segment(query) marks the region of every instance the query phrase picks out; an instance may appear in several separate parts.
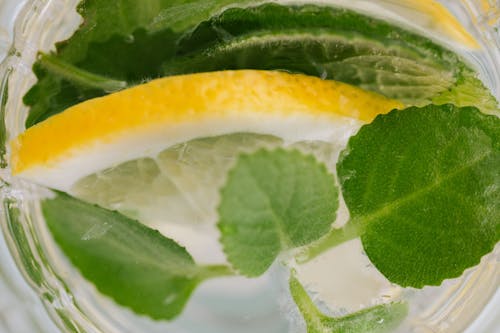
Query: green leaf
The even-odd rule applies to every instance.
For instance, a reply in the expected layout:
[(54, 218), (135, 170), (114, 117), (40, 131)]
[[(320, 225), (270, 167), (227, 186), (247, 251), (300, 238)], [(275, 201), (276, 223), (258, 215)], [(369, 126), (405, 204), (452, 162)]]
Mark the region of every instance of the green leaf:
[(225, 266), (198, 266), (186, 250), (172, 240), (149, 228), (116, 212), (110, 211), (84, 202), (58, 192), (55, 197), (42, 201), (42, 211), (49, 229), (61, 249), (86, 278), (94, 284), (100, 292), (111, 297), (118, 303), (131, 309), (140, 314), (144, 314), (156, 319), (172, 319), (181, 312), (192, 292), (200, 282), (208, 278), (232, 274)]
[(307, 156), (295, 151), (286, 151), (281, 148), (273, 151), (260, 150), (252, 154), (244, 154), (240, 156), (235, 167), (229, 172), (228, 179), (221, 191), (221, 200), (218, 210), (220, 219), (218, 225), (224, 250), (231, 264), (245, 276), (257, 276), (265, 272), (282, 251), (305, 245), (317, 239), (329, 231), (338, 207), (338, 192), (333, 175), (329, 174), (325, 166), (316, 161), (313, 156)]
[(477, 74), (470, 69), (464, 68), (454, 86), (447, 90), (432, 98), (432, 103), (440, 105), (449, 103), (460, 107), (469, 106), (475, 106), (485, 113), (500, 115), (500, 111), (499, 104), (491, 94), (491, 92), (485, 88), (481, 81), (477, 78)]
[(337, 165), (337, 170), (345, 201), (351, 214), (351, 223), (359, 229), (364, 248), (371, 261), (390, 281), (403, 286), (422, 287), (426, 285), (439, 285), (444, 279), (458, 277), (467, 268), (478, 264), (481, 257), (491, 251), (500, 237), (500, 121), (497, 117), (485, 115), (472, 107), (459, 108), (452, 105), (435, 106), (430, 105), (423, 108), (411, 108), (377, 117), (372, 124), (364, 126), (349, 142)]
[[(56, 44), (56, 51), (49, 55), (60, 65), (56, 68), (42, 59), (36, 62), (33, 70), (39, 80), (24, 97), (24, 103), (31, 108), (25, 125), (29, 127), (82, 101), (107, 94), (109, 90), (103, 89), (87, 78), (91, 76), (112, 81), (125, 81), (129, 86), (161, 76), (161, 64), (175, 53), (177, 41), (185, 31), (191, 29), (199, 22), (208, 18), (230, 4), (242, 4), (252, 2), (248, 0), (231, 1), (227, 0), (206, 1), (190, 0), (119, 0), (115, 1), (103, 0), (84, 0), (77, 8), (84, 22), (69, 40)], [(74, 69), (61, 73), (61, 68)]]
[[(425, 105), (432, 101), (435, 96), (439, 96), (439, 103), (458, 102), (462, 105), (476, 105), (485, 109), (497, 108), (497, 103), (480, 81), (475, 78), (473, 72), (452, 52), (423, 37), (385, 22), (349, 10), (314, 5), (296, 6), (286, 6), (275, 4), (267, 4), (257, 7), (230, 9), (202, 23), (192, 32), (179, 41), (179, 50), (176, 56), (164, 64), (164, 74), (168, 75), (229, 69), (276, 69), (302, 73), (345, 82), (400, 100), (409, 105)], [(465, 98), (470, 88), (479, 93), (478, 97)], [(460, 84), (465, 76), (472, 78), (465, 87)]]
[(364, 309), (360, 311), (341, 317), (329, 317), (321, 313), (314, 304), (304, 288), (293, 274), (289, 281), (289, 285), (292, 296), (305, 320), (308, 333), (378, 333), (387, 332), (395, 328), (401, 323), (408, 313), (408, 308), (406, 303), (396, 303), (384, 304)]

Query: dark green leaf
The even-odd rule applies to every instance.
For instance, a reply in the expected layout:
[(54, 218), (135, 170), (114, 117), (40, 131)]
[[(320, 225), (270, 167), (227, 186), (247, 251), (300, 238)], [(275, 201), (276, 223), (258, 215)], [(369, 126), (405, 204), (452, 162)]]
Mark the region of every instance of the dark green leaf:
[(390, 281), (405, 286), (422, 287), (426, 285), (438, 285), (445, 279), (459, 276), (467, 268), (478, 264), (481, 257), (491, 251), (500, 236), (500, 121), (497, 117), (484, 115), (472, 107), (460, 108), (450, 105), (437, 106), (431, 105), (420, 109), (412, 108), (377, 117), (372, 124), (364, 126), (349, 142), (348, 146), (339, 159), (337, 169), (345, 200), (351, 214), (352, 224), (359, 226), (364, 248), (371, 261)]
[[(113, 39), (111, 44), (116, 43), (123, 47), (123, 42), (131, 44), (135, 43), (138, 36), (133, 34), (142, 31), (147, 34), (165, 33), (170, 30), (175, 33), (182, 32), (231, 4), (239, 4), (250, 3), (250, 0), (218, 0), (210, 1), (188, 0), (118, 0), (114, 1), (104, 0), (83, 0), (78, 6), (77, 10), (83, 19), (83, 23), (70, 39), (58, 44), (58, 52), (62, 58), (73, 64), (83, 62), (88, 56), (88, 49), (96, 43), (105, 43)], [(119, 61), (118, 54), (108, 53), (107, 56)], [(158, 48), (155, 52), (165, 52)], [(120, 40), (119, 36), (127, 38)]]
[(230, 274), (227, 268), (219, 266), (202, 267), (197, 265), (186, 250), (173, 241), (163, 236), (158, 232), (147, 227), (116, 212), (110, 211), (81, 201), (59, 192), (55, 197), (42, 201), (42, 210), (47, 224), (56, 241), (66, 255), (85, 277), (90, 281), (103, 293), (113, 298), (117, 303), (129, 307), (138, 313), (147, 315), (155, 319), (172, 319), (181, 312), (195, 287), (206, 278)]
[(406, 316), (408, 312), (408, 306), (404, 303), (393, 303), (380, 305), (372, 307), (341, 317), (332, 318), (321, 313), (313, 303), (306, 291), (293, 274), (290, 278), (289, 285), (292, 296), (305, 320), (308, 333), (378, 333), (387, 332), (397, 327)]
[(249, 155), (241, 155), (235, 167), (230, 171), (227, 182), (221, 191), (218, 226), (222, 234), (221, 241), (231, 264), (243, 274), (249, 276), (258, 276), (266, 271), (281, 251), (305, 245), (317, 239), (329, 231), (338, 207), (338, 193), (333, 175), (329, 174), (325, 166), (316, 161), (312, 156), (303, 155), (297, 151), (287, 151), (279, 149), (273, 151), (261, 150)]
[[(178, 56), (165, 63), (163, 72), (167, 75), (217, 70), (250, 68), (259, 69), (277, 69), (313, 75), (344, 82), (381, 93), (409, 104), (427, 104), (439, 95), (439, 103), (454, 102), (459, 105), (476, 105), (488, 110), (496, 109), (497, 105), (490, 93), (455, 54), (425, 38), (380, 20), (368, 17), (349, 10), (312, 5), (298, 6), (286, 6), (275, 4), (266, 4), (258, 7), (230, 9), (198, 26), (192, 33), (185, 36), (179, 43)], [(461, 87), (460, 82), (466, 75), (472, 78), (467, 86)], [(481, 96), (465, 98), (471, 87)]]
[[(227, 0), (208, 1), (188, 0), (119, 0), (115, 1), (103, 0), (84, 0), (78, 7), (78, 11), (83, 18), (83, 23), (70, 39), (58, 44), (56, 52), (52, 55), (61, 64), (65, 63), (91, 74), (111, 80), (125, 81), (130, 85), (161, 76), (161, 63), (173, 55), (176, 48), (176, 42), (186, 29), (192, 28), (199, 22), (209, 18), (211, 14), (216, 13), (229, 4), (242, 4), (252, 1), (246, 0), (233, 1)], [(25, 96), (24, 103), (31, 108), (26, 124), (29, 127), (75, 104), (88, 99), (101, 96), (109, 92), (104, 89), (97, 88), (92, 84), (84, 84), (78, 76), (81, 71), (76, 71), (69, 77), (49, 66), (41, 60), (35, 63), (33, 70), (39, 80)]]

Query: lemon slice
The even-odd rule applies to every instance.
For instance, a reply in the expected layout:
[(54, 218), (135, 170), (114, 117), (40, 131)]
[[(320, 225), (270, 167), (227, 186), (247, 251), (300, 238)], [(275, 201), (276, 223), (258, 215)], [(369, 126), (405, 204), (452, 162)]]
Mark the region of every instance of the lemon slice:
[(238, 153), (264, 146), (292, 146), (318, 155), (332, 165), (339, 151), (360, 125), (371, 120), (377, 115), (402, 106), (399, 102), (344, 84), (312, 77), (273, 71), (241, 70), (194, 74), (164, 78), (76, 105), (27, 130), (11, 143), (12, 170), (14, 174), (50, 188), (65, 191), (110, 208), (117, 209), (131, 216), (147, 220), (165, 220), (166, 215), (174, 222), (206, 220), (210, 208), (216, 205), (216, 194), (227, 170)]

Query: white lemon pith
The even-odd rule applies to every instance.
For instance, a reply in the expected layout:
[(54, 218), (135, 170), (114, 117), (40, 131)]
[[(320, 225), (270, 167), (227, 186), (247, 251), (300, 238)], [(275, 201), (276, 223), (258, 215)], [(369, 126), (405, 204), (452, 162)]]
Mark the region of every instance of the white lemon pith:
[(225, 261), (225, 256), (218, 240), (219, 236), (216, 224), (218, 217), (219, 190), (224, 184), (227, 173), (242, 152), (250, 152), (260, 148), (282, 146), (313, 154), (333, 171), (339, 153), (362, 124), (371, 120), (377, 115), (402, 106), (399, 102), (343, 84), (302, 75), (260, 71), (227, 71), (165, 78), (77, 105), (29, 129), (12, 142), (12, 170), (19, 176), (49, 187), (67, 192), (76, 197), (122, 213), (143, 223), (185, 246), (198, 263), (219, 264)]
[(275, 72), (243, 70), (195, 74), (163, 78), (100, 98), (93, 99), (74, 106), (29, 129), (12, 142), (12, 165), (14, 174), (51, 188), (67, 191), (81, 178), (122, 162), (146, 156), (154, 156), (167, 147), (197, 138), (240, 132), (271, 134), (289, 142), (304, 140), (317, 140), (328, 141), (337, 136), (347, 136), (341, 132), (343, 125), (351, 127), (353, 122), (358, 123), (369, 121), (375, 116), (401, 106), (399, 102), (344, 84), (306, 76)]

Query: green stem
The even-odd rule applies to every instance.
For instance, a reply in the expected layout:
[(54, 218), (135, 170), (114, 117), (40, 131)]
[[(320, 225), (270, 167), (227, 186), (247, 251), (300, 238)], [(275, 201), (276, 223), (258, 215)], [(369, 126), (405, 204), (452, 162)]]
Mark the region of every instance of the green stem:
[(208, 265), (202, 267), (202, 272), (201, 276), (203, 280), (215, 278), (220, 277), (231, 276), (235, 276), (236, 274), (232, 269), (231, 267), (224, 265)]
[(305, 247), (301, 253), (296, 257), (297, 263), (305, 263), (315, 258), (330, 249), (343, 243), (353, 239), (359, 237), (360, 233), (358, 225), (351, 219), (344, 227), (340, 228), (336, 228), (332, 229), (329, 233), (317, 241)]
[(100, 89), (108, 92), (112, 92), (123, 89), (127, 87), (127, 82), (125, 81), (115, 80), (86, 71), (67, 63), (53, 55), (41, 53), (39, 57), (39, 61), (44, 68), (70, 81), (78, 83), (85, 86)]
[(307, 292), (297, 279), (294, 272), (291, 272), (289, 283), (290, 292), (299, 310), (306, 322), (308, 333), (332, 333), (345, 332), (360, 333), (371, 332), (376, 333), (388, 332), (397, 327), (406, 317), (408, 313), (408, 304), (405, 302), (397, 302), (377, 305), (340, 317), (330, 317), (325, 315), (319, 310), (310, 297)]
[(312, 326), (317, 328), (321, 327), (321, 320), (324, 316), (318, 309), (309, 296), (305, 289), (297, 279), (295, 275), (295, 272), (291, 272), (289, 282), (289, 286), (292, 297), (300, 312), (306, 321), (308, 326)]

